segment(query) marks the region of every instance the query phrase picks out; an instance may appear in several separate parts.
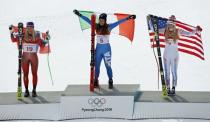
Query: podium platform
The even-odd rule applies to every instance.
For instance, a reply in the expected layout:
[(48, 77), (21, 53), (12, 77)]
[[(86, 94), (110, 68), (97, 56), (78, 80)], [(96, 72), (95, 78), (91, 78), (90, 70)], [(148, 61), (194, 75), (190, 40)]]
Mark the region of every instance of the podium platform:
[(16, 93), (0, 93), (0, 120), (64, 120), (73, 119), (96, 118), (107, 118), (128, 119), (132, 120), (141, 119), (205, 119), (210, 120), (210, 92), (203, 92), (181, 91), (176, 93), (176, 96), (170, 96), (166, 98), (162, 98), (162, 92), (158, 91), (140, 91), (139, 85), (135, 84), (134, 85), (128, 84), (116, 84), (113, 90), (108, 89), (108, 85), (101, 85), (100, 89), (95, 89), (95, 92), (90, 92), (88, 85), (68, 85), (64, 91), (60, 91), (38, 92), (38, 97), (34, 98), (30, 97), (28, 98), (24, 98), (20, 101), (16, 100)]
[(161, 91), (137, 91), (136, 94), (136, 102), (151, 102), (160, 103), (158, 102), (167, 103), (210, 103), (210, 92), (193, 91), (177, 91), (175, 96), (169, 96), (165, 98), (163, 98), (162, 93)]
[(204, 119), (209, 120), (210, 118), (210, 92), (202, 92), (184, 91), (176, 92), (176, 96), (171, 96), (164, 98), (162, 96), (162, 92), (152, 91), (142, 91), (138, 92), (138, 98), (136, 98), (136, 100), (134, 110), (133, 119)]
[(108, 89), (108, 85), (101, 85), (100, 88), (95, 88), (94, 92), (90, 92), (89, 90), (89, 86), (87, 85), (71, 85), (67, 86), (64, 92), (63, 96), (127, 96), (131, 95), (134, 96), (139, 89), (140, 85), (136, 84), (118, 84), (113, 86), (115, 87), (112, 89)]
[(62, 103), (60, 107), (61, 109), (60, 116), (62, 119), (77, 118), (118, 118), (125, 119), (123, 118), (132, 119), (134, 103), (134, 97), (136, 93), (139, 89), (139, 85), (135, 84), (134, 85), (130, 84), (117, 84), (119, 85), (115, 85), (113, 89), (108, 89), (108, 85), (101, 85), (100, 88), (95, 89), (93, 93), (89, 91), (89, 86), (85, 85), (69, 85), (66, 89), (61, 99)]
[(59, 103), (60, 101), (60, 97), (63, 93), (63, 91), (50, 91), (46, 92), (38, 92), (38, 97), (34, 98), (32, 97), (24, 98), (24, 96), (22, 100), (17, 100), (16, 96), (17, 94), (13, 92), (7, 93), (0, 93), (0, 105), (8, 105), (25, 104), (40, 104), (55, 103)]

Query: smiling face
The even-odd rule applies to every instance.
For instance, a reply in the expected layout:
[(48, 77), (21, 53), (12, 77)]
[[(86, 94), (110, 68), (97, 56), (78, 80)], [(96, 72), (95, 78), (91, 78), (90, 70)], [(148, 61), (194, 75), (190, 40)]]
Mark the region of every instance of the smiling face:
[(174, 32), (176, 28), (175, 29), (175, 25), (171, 24), (169, 24), (168, 27), (169, 32)]
[(106, 22), (105, 19), (99, 19), (99, 22), (100, 26), (104, 26)]
[(28, 33), (31, 34), (34, 32), (34, 28), (32, 27), (27, 27)]

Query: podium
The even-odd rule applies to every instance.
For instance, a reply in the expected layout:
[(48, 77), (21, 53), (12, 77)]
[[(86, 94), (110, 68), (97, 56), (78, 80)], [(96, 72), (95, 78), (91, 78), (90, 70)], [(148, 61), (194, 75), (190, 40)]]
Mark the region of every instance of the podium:
[(89, 92), (89, 87), (86, 85), (70, 85), (66, 88), (65, 92), (61, 98), (61, 103), (60, 110), (61, 108), (60, 116), (62, 119), (77, 118), (113, 118), (132, 119), (134, 103), (134, 97), (139, 88), (139, 85), (132, 85), (126, 84), (128, 85), (115, 85), (113, 89), (108, 89), (108, 85), (101, 85), (100, 88), (94, 90), (94, 92)]
[(116, 84), (113, 90), (108, 89), (108, 85), (101, 85), (101, 89), (95, 89), (95, 92), (89, 92), (89, 85), (69, 85), (64, 91), (60, 91), (38, 92), (39, 96), (35, 98), (29, 97), (30, 98), (25, 98), (21, 101), (16, 100), (16, 93), (0, 93), (0, 120), (50, 120), (55, 121), (73, 119), (101, 118), (122, 119), (136, 120), (137, 119), (206, 119), (210, 119), (209, 112), (210, 114), (210, 92), (202, 92), (184, 91), (176, 92), (176, 96), (170, 96), (166, 98), (162, 97), (162, 91), (140, 91), (139, 85), (135, 84), (134, 85), (128, 84)]

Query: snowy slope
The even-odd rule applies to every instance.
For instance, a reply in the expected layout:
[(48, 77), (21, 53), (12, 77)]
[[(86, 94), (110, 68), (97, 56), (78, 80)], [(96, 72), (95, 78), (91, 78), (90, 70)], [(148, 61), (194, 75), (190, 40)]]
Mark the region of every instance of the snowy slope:
[[(51, 43), (52, 52), (50, 56), (50, 62), (55, 84), (53, 87), (51, 84), (46, 59), (46, 55), (39, 55), (39, 77), (38, 90), (42, 91), (55, 90), (63, 90), (67, 84), (89, 84), (90, 40), (90, 34), (89, 30), (81, 31), (78, 19), (72, 12), (73, 9), (85, 10), (89, 10), (112, 13), (118, 12), (127, 13), (132, 13), (137, 15), (135, 34), (134, 41), (132, 44), (124, 37), (114, 34), (110, 37), (113, 53), (112, 64), (114, 75), (114, 82), (117, 83), (127, 84), (134, 83), (141, 84), (141, 90), (157, 90), (157, 69), (152, 50), (150, 47), (149, 38), (147, 29), (146, 18), (147, 14), (153, 14), (165, 17), (167, 17), (173, 14), (177, 16), (177, 19), (193, 25), (200, 24), (203, 29), (202, 35), (204, 43), (205, 55), (206, 60), (202, 61), (195, 57), (180, 53), (180, 59), (178, 73), (178, 90), (209, 91), (210, 89), (210, 46), (209, 38), (210, 32), (210, 17), (208, 14), (210, 10), (209, 6), (210, 2), (209, 0), (177, 0), (175, 1), (163, 0), (93, 0), (13, 0), (1, 0), (0, 9), (0, 53), (1, 57), (0, 64), (0, 81), (2, 85), (0, 85), (0, 92), (5, 92), (16, 91), (17, 87), (17, 50), (16, 45), (11, 43), (9, 35), (8, 26), (11, 24), (16, 24), (20, 21), (25, 22), (34, 20), (36, 29), (42, 31), (50, 30), (51, 36), (52, 36)], [(107, 78), (105, 69), (102, 62), (100, 83), (106, 84), (108, 79)]]

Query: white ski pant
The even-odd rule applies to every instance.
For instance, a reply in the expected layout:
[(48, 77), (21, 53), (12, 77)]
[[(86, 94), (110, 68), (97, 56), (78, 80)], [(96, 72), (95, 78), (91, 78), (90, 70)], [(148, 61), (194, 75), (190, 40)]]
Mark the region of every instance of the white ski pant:
[(179, 58), (178, 47), (178, 43), (170, 40), (169, 39), (166, 43), (165, 49), (164, 52), (164, 57), (163, 55), (164, 60), (165, 78), (167, 87), (170, 88), (170, 71), (172, 74), (172, 86), (175, 87), (176, 87), (177, 83), (177, 74), (178, 62)]

